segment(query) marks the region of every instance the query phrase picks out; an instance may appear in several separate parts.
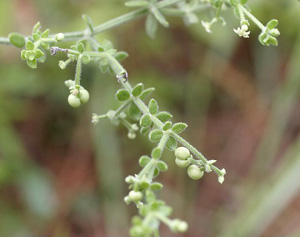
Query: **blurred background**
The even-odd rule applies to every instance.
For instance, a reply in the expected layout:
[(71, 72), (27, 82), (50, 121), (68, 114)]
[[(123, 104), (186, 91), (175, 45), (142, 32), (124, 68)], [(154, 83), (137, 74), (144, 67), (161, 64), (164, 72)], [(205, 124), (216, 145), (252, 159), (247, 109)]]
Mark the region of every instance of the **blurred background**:
[[(300, 112), (299, 108), (300, 50), (299, 2), (295, 0), (252, 0), (248, 3), (254, 14), (264, 23), (274, 18), (279, 19), (279, 47), (264, 47), (257, 40), (259, 30), (251, 23), (251, 39), (241, 39), (232, 30), (240, 25), (230, 9), (223, 14), (228, 24), (224, 27), (217, 24), (212, 27), (213, 34), (207, 34), (200, 23), (189, 27), (185, 26), (180, 18), (169, 17), (170, 29), (159, 28), (156, 39), (146, 37), (143, 18), (98, 35), (98, 40), (110, 39), (117, 49), (127, 51), (131, 56), (122, 63), (129, 72), (131, 84), (143, 82), (146, 87), (156, 87), (153, 97), (158, 100), (161, 109), (173, 113), (175, 122), (185, 121), (190, 125), (183, 136), (209, 158), (218, 160), (217, 166), (227, 170), (224, 184), (220, 185), (215, 174), (208, 174), (198, 182), (187, 178), (186, 171), (175, 166), (173, 153), (167, 151), (163, 158), (169, 164), (169, 171), (160, 175), (157, 179), (166, 186), (158, 195), (175, 209), (171, 217), (187, 220), (189, 229), (185, 236), (226, 236), (230, 237), (267, 236), (300, 236)], [(20, 59), (20, 49), (0, 46), (0, 237), (54, 236), (58, 237), (81, 236), (127, 236), (131, 218), (136, 212), (136, 207), (123, 203), (123, 198), (128, 192), (128, 186), (124, 181), (124, 177), (139, 172), (138, 159), (141, 155), (150, 153), (153, 145), (146, 138), (139, 134), (136, 140), (128, 140), (126, 129), (113, 127), (109, 121), (102, 121), (95, 127), (90, 122), (92, 113), (106, 113), (108, 109), (115, 109), (118, 105), (114, 98), (115, 92), (120, 86), (112, 76), (102, 74), (95, 65), (84, 66), (82, 83), (90, 92), (92, 101), (76, 110), (67, 104), (68, 91), (63, 82), (74, 77), (75, 64), (62, 71), (58, 67), (58, 60), (65, 58), (63, 54), (48, 58), (46, 63), (39, 65), (37, 70), (31, 70)], [(121, 0), (64, 0), (0, 0), (0, 35), (5, 36), (14, 31), (28, 35), (36, 22), (41, 21), (43, 27), (51, 29), (52, 33), (81, 30), (86, 27), (80, 16), (85, 13), (92, 18), (95, 25), (130, 11)], [(211, 12), (203, 12), (198, 14), (201, 20), (211, 20)], [(170, 232), (166, 227), (162, 225), (162, 236), (180, 236)]]

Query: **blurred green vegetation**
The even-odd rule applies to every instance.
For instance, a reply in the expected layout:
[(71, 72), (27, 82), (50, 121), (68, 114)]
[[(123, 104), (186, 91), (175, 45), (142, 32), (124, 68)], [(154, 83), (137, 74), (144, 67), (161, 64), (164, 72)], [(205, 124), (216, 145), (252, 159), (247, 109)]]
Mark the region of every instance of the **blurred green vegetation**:
[[(200, 23), (186, 28), (180, 19), (170, 17), (171, 29), (160, 28), (156, 39), (152, 40), (145, 35), (143, 18), (99, 35), (99, 40), (110, 39), (118, 49), (127, 51), (130, 57), (123, 62), (133, 84), (140, 82), (156, 88), (155, 97), (163, 109), (172, 112), (176, 121), (185, 121), (190, 125), (184, 136), (210, 158), (217, 159), (219, 167), (226, 167), (227, 173), (224, 185), (218, 185), (215, 175), (207, 175), (203, 180), (196, 182), (189, 179), (183, 170), (175, 166), (173, 154), (169, 152), (164, 158), (171, 168), (158, 178), (166, 186), (159, 196), (175, 209), (172, 216), (187, 220), (190, 227), (186, 236), (298, 236), (300, 213), (299, 177), (300, 161), (299, 131), (300, 127), (299, 96), (300, 69), (299, 64), (300, 46), (299, 4), (296, 0), (286, 1), (250, 0), (249, 5), (256, 16), (264, 22), (272, 18), (278, 18), (281, 34), (278, 47), (262, 47), (257, 40), (258, 30), (251, 26), (251, 39), (241, 39), (231, 30), (239, 25), (230, 10), (225, 13), (226, 26), (213, 25), (213, 34), (206, 34)], [(136, 211), (133, 206), (127, 206), (122, 200), (128, 190), (123, 178), (138, 171), (138, 157), (149, 152), (153, 146), (140, 134), (136, 140), (128, 140), (126, 131), (121, 128), (117, 129), (106, 120), (95, 127), (90, 124), (92, 112), (101, 113), (118, 105), (113, 96), (119, 85), (112, 76), (101, 74), (97, 67), (84, 66), (82, 83), (91, 93), (91, 102), (76, 111), (67, 104), (68, 91), (62, 82), (74, 76), (74, 64), (63, 71), (58, 68), (58, 60), (64, 56), (48, 57), (46, 64), (40, 64), (38, 70), (30, 70), (20, 58), (18, 49), (0, 46), (0, 237), (23, 236), (126, 236), (130, 222), (130, 218)], [(128, 11), (121, 0), (100, 1), (92, 0), (41, 1), (29, 0), (1, 0), (0, 5), (0, 35), (5, 36), (14, 31), (28, 34), (35, 23), (39, 21), (53, 32), (81, 30), (85, 27), (80, 15), (88, 14), (96, 25)], [(170, 232), (162, 226), (162, 236), (170, 236)], [(208, 20), (210, 14), (200, 13), (200, 18)]]

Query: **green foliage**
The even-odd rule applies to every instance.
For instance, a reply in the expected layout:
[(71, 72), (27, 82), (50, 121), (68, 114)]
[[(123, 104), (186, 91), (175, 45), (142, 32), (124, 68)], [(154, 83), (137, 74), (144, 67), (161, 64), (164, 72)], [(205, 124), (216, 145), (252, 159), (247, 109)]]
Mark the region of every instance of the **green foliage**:
[[(161, 160), (165, 147), (175, 152), (175, 163), (182, 168), (187, 168), (187, 174), (192, 179), (197, 180), (203, 177), (204, 173), (208, 173), (213, 171), (217, 174), (219, 183), (223, 183), (226, 172), (225, 169), (220, 169), (213, 165), (216, 160), (208, 160), (194, 147), (179, 135), (187, 128), (187, 124), (179, 122), (174, 124), (170, 121), (173, 116), (168, 112), (159, 110), (158, 102), (151, 97), (149, 103), (143, 102), (154, 90), (154, 88), (145, 89), (143, 84), (139, 83), (132, 88), (128, 80), (128, 74), (120, 62), (129, 55), (125, 52), (116, 50), (110, 41), (105, 41), (101, 44), (93, 37), (100, 32), (141, 16), (146, 16), (145, 28), (148, 35), (154, 39), (159, 25), (169, 27), (165, 12), (171, 15), (181, 15), (186, 24), (193, 24), (198, 22), (197, 11), (207, 3), (215, 11), (215, 15), (210, 22), (201, 21), (207, 32), (211, 32), (212, 25), (219, 22), (225, 25), (225, 21), (221, 16), (225, 4), (233, 9), (235, 14), (240, 20), (240, 27), (234, 30), (241, 37), (248, 38), (250, 33), (247, 17), (262, 30), (258, 40), (264, 45), (278, 45), (277, 38), (280, 34), (277, 28), (278, 20), (272, 20), (265, 26), (252, 14), (246, 5), (247, 0), (231, 0), (187, 1), (179, 0), (147, 1), (134, 0), (124, 4), (129, 7), (139, 7), (140, 9), (95, 27), (89, 17), (84, 14), (83, 19), (87, 25), (87, 29), (79, 32), (61, 33), (49, 36), (49, 29), (42, 31), (39, 21), (33, 28), (32, 34), (26, 37), (18, 33), (11, 33), (8, 39), (0, 38), (0, 43), (9, 43), (18, 48), (24, 48), (21, 52), (21, 57), (31, 69), (37, 68), (37, 63), (45, 61), (46, 51), (50, 50), (51, 56), (61, 52), (67, 56), (66, 61), (59, 61), (59, 68), (64, 69), (71, 63), (76, 61), (76, 70), (74, 78), (64, 82), (70, 92), (67, 100), (72, 107), (78, 107), (89, 100), (89, 92), (81, 86), (82, 68), (83, 64), (95, 63), (103, 73), (112, 73), (124, 87), (116, 92), (116, 98), (121, 104), (117, 110), (110, 110), (105, 114), (101, 115), (93, 114), (92, 121), (95, 125), (102, 119), (109, 119), (113, 125), (123, 125), (128, 131), (128, 138), (134, 139), (139, 128), (132, 120), (138, 121), (141, 127), (140, 133), (148, 136), (149, 140), (158, 144), (151, 150), (151, 156), (143, 156), (138, 160), (142, 170), (135, 176), (129, 176), (125, 179), (130, 189), (129, 194), (123, 199), (127, 204), (134, 203), (139, 210), (139, 216), (132, 219), (133, 225), (130, 231), (130, 236), (151, 236), (158, 233), (159, 226), (162, 221), (175, 233), (187, 231), (188, 225), (184, 221), (168, 218), (173, 210), (162, 201), (157, 199), (155, 191), (161, 189), (163, 185), (152, 180), (162, 172), (167, 171), (168, 165)], [(77, 40), (76, 44), (66, 48), (61, 48), (57, 46), (59, 42), (66, 40)], [(179, 142), (183, 147), (177, 148)]]

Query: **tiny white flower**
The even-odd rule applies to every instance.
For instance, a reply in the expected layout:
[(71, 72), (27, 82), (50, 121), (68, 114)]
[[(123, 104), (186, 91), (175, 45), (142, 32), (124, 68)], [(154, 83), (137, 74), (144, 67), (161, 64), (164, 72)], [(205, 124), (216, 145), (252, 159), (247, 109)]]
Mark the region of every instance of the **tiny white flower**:
[(138, 124), (132, 124), (131, 127), (133, 131), (138, 131), (139, 129), (140, 128), (136, 125)]
[(218, 181), (221, 185), (223, 183), (225, 179), (224, 180), (224, 176), (220, 176), (218, 177)]
[(211, 26), (211, 23), (209, 22), (201, 21), (202, 26), (205, 28), (206, 32), (211, 33), (212, 33), (211, 28), (210, 30)]
[(131, 131), (127, 134), (129, 139), (135, 139), (136, 138), (136, 134), (133, 132)]
[(95, 126), (99, 121), (99, 116), (97, 114), (93, 114), (92, 117), (92, 121), (91, 121)]
[(249, 38), (250, 31), (248, 31), (248, 26), (245, 24), (241, 25), (243, 26), (236, 28), (238, 29), (233, 29), (235, 33), (239, 35), (240, 37)]

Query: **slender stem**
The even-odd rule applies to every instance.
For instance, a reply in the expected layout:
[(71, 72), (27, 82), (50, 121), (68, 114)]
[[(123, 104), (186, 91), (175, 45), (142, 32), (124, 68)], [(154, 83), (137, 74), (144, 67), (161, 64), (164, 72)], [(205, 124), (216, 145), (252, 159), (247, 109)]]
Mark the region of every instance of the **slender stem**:
[(81, 55), (80, 55), (77, 60), (76, 70), (75, 77), (75, 86), (79, 86), (80, 84), (81, 74), (82, 70), (82, 66)]
[[(149, 9), (145, 8), (141, 8), (143, 9), (136, 10), (120, 16), (118, 17), (103, 23), (95, 27), (94, 28), (94, 32), (92, 33), (86, 30), (80, 31), (62, 33), (64, 34), (64, 39), (61, 41), (75, 41), (83, 38), (88, 37), (99, 34), (106, 30), (114, 28), (120, 25), (130, 21), (141, 17), (147, 15)], [(172, 5), (176, 3), (182, 2), (185, 0), (163, 0), (163, 1), (156, 3), (156, 7), (159, 8), (163, 8)], [(4, 37), (0, 37), (0, 44), (11, 45), (8, 38)], [(54, 34), (49, 37), (53, 37), (56, 35)]]
[(245, 21), (245, 18), (244, 13), (242, 7), (243, 7), (242, 4), (238, 4), (237, 6), (240, 17), (241, 22), (242, 21)]
[(160, 140), (159, 144), (156, 146), (162, 149), (163, 150), (165, 146), (167, 141), (168, 141), (169, 137), (169, 134), (165, 132), (164, 131), (163, 135)]
[(9, 38), (4, 37), (0, 37), (0, 44), (9, 45), (10, 45), (10, 43)]
[[(162, 10), (160, 11), (164, 14), (172, 16), (183, 16), (187, 14), (188, 12), (185, 10), (180, 9), (176, 8), (165, 8), (161, 9)], [(192, 10), (190, 11), (196, 12), (200, 12), (209, 8), (211, 7), (207, 5), (200, 5), (198, 6)]]
[(240, 7), (243, 12), (262, 30), (266, 29), (265, 28), (265, 26), (253, 15), (242, 5), (240, 4), (237, 6)]
[(122, 124), (129, 130), (132, 130), (131, 125), (126, 119), (122, 118), (119, 119)]
[(217, 19), (221, 16), (220, 15), (222, 8), (223, 4), (225, 0), (222, 0), (219, 4), (219, 5), (216, 11), (216, 17)]
[(166, 216), (160, 214), (162, 213), (157, 212), (156, 211), (155, 215), (158, 219), (168, 226), (171, 226), (171, 220), (166, 217)]
[(127, 71), (123, 68), (123, 67), (111, 54), (107, 53), (103, 53), (108, 61), (109, 61), (109, 63), (111, 67), (117, 76), (118, 75), (119, 75)]
[(93, 35), (98, 34), (106, 30), (114, 28), (120, 25), (125, 23), (143, 16), (147, 14), (148, 10), (149, 9), (143, 8), (120, 16), (118, 17), (108, 21), (95, 27), (94, 26), (94, 30)]
[[(208, 162), (204, 155), (200, 152), (183, 138), (177, 134), (171, 131), (169, 133), (170, 137), (171, 136), (175, 139), (180, 143), (190, 150), (196, 157), (202, 161), (204, 165), (208, 164)], [(144, 114), (148, 114), (150, 115), (149, 109), (148, 108), (142, 100), (138, 98), (133, 98), (134, 103), (135, 103)], [(152, 120), (153, 124), (161, 130), (163, 130), (163, 123), (155, 117), (154, 116), (150, 116), (151, 120)], [(131, 93), (132, 88), (129, 82), (127, 82), (122, 84), (124, 88), (130, 91)], [(218, 168), (212, 165), (211, 164), (211, 168), (219, 175), (223, 174), (222, 173)]]
[(115, 112), (114, 117), (116, 118), (124, 111), (125, 111), (126, 108), (130, 105), (132, 101), (130, 100), (127, 101), (120, 106)]
[(140, 179), (146, 174), (150, 172), (149, 171), (152, 169), (153, 165), (155, 168), (155, 162), (157, 162), (153, 159), (151, 159), (147, 165), (142, 169), (138, 176), (139, 180)]
[(197, 157), (204, 163), (202, 164), (207, 164), (207, 160), (201, 152), (200, 152), (194, 147), (184, 139), (180, 136), (172, 131), (171, 130), (170, 135), (174, 138), (180, 143), (186, 147), (188, 149)]

